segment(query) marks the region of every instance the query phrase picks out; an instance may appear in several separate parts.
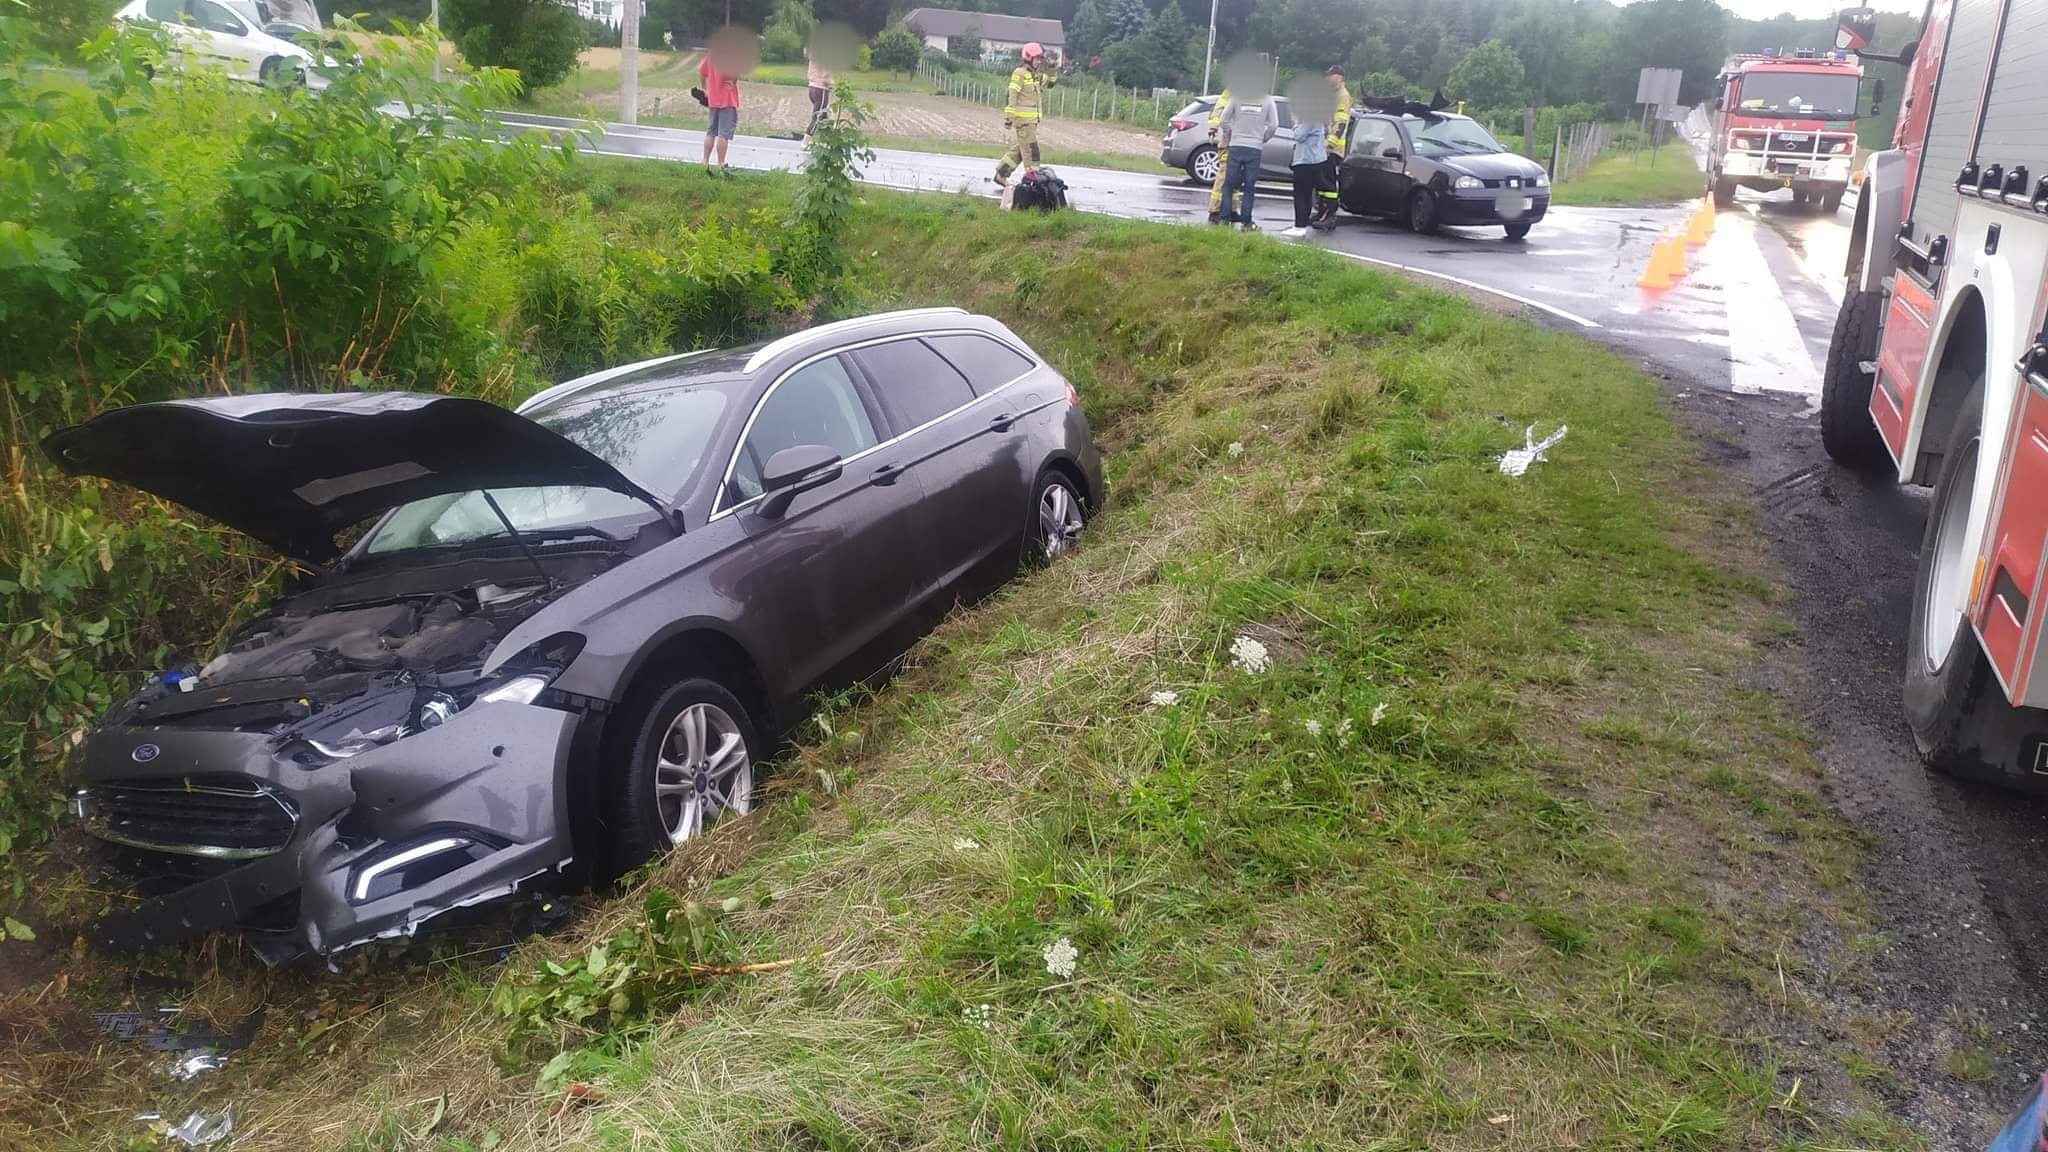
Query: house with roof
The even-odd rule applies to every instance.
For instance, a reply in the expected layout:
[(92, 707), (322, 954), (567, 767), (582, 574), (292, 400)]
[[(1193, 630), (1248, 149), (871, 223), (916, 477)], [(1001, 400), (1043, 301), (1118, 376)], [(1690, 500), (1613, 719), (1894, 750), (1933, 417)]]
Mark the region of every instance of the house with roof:
[(994, 61), (1013, 55), (1027, 43), (1036, 42), (1044, 48), (1051, 61), (1058, 63), (1064, 59), (1064, 33), (1061, 21), (991, 13), (915, 7), (904, 16), (903, 24), (932, 48), (947, 52), (954, 39), (972, 34), (980, 38), (982, 59)]

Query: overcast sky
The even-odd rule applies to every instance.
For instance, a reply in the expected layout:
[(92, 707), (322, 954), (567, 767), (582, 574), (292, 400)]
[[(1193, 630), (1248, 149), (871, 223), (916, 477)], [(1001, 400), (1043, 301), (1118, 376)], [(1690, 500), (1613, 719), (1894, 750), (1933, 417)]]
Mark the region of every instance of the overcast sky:
[[(1826, 18), (1847, 7), (1857, 6), (1852, 0), (1720, 0), (1721, 5), (1737, 16), (1752, 19), (1766, 19), (1787, 12), (1803, 19)], [(1864, 0), (1868, 5), (1881, 11), (1898, 12), (1918, 12), (1925, 4), (1915, 0)]]

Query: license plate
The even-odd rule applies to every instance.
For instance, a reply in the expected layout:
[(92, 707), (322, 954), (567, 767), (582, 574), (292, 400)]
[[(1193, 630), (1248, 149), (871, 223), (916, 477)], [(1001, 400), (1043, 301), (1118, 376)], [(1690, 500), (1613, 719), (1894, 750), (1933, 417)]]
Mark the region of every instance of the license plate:
[(1527, 196), (1517, 193), (1504, 193), (1497, 198), (1497, 212), (1502, 215), (1518, 215), (1528, 210), (1531, 202)]

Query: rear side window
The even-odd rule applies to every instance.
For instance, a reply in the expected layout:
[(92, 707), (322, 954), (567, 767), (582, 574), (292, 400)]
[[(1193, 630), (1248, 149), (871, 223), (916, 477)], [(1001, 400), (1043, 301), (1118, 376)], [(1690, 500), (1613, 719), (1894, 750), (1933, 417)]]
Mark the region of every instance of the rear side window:
[(974, 393), (965, 377), (930, 347), (918, 339), (906, 339), (863, 348), (854, 353), (873, 384), (883, 408), (898, 434), (921, 426), (973, 401)]
[(181, 0), (146, 0), (145, 15), (148, 20), (166, 23), (177, 23), (181, 21), (183, 4)]
[(970, 335), (929, 336), (928, 341), (948, 362), (965, 376), (977, 396), (987, 394), (1032, 370), (1032, 361), (1002, 343), (984, 336)]

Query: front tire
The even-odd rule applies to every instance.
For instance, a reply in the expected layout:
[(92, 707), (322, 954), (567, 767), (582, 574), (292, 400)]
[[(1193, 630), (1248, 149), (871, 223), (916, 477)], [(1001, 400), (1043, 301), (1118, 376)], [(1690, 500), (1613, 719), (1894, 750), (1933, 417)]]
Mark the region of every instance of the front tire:
[(1861, 364), (1876, 360), (1884, 300), (1882, 293), (1852, 291), (1845, 294), (1830, 343), (1824, 374), (1819, 420), (1823, 445), (1830, 457), (1843, 466), (1860, 473), (1877, 474), (1892, 464), (1889, 452), (1871, 417), (1870, 406), (1875, 375), (1863, 372)]
[(1434, 194), (1426, 188), (1416, 188), (1410, 194), (1408, 202), (1407, 222), (1410, 229), (1418, 235), (1429, 235), (1436, 232), (1439, 224), (1439, 214)]
[(1201, 145), (1189, 157), (1185, 166), (1189, 176), (1192, 180), (1205, 186), (1213, 185), (1219, 167), (1219, 151), (1214, 145)]
[(1532, 227), (1532, 222), (1517, 222), (1504, 225), (1506, 237), (1510, 240), (1521, 240), (1528, 235)]
[(1820, 199), (1820, 211), (1826, 215), (1834, 215), (1839, 211), (1845, 191), (1843, 188), (1834, 188), (1822, 195)]
[(1713, 182), (1711, 192), (1714, 204), (1717, 209), (1724, 209), (1732, 206), (1734, 202), (1736, 185), (1732, 180), (1718, 179)]
[(753, 765), (761, 745), (756, 727), (742, 703), (718, 681), (692, 676), (663, 689), (636, 715), (629, 754), (611, 783), (606, 824), (612, 839), (616, 870), (623, 871), (697, 838), (725, 818), (744, 815), (752, 809)]

